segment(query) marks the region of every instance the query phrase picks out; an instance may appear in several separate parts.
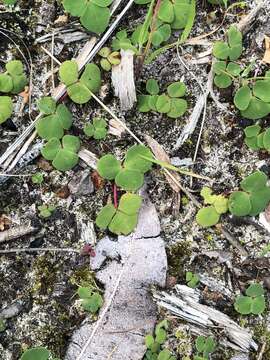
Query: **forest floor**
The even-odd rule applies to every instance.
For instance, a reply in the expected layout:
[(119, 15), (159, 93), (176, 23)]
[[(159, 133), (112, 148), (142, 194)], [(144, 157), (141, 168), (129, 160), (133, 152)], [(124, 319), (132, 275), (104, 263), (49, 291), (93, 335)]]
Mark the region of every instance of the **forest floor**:
[[(199, 288), (202, 302), (229, 315), (234, 320), (252, 331), (259, 348), (266, 343), (262, 359), (270, 360), (270, 319), (268, 309), (260, 316), (241, 317), (233, 308), (235, 296), (253, 280), (264, 281), (267, 299), (269, 297), (270, 279), (269, 273), (270, 255), (261, 256), (261, 252), (270, 241), (269, 233), (256, 219), (224, 217), (222, 222), (247, 253), (244, 257), (216, 227), (202, 229), (196, 222), (196, 206), (183, 193), (179, 210), (175, 195), (158, 166), (147, 175), (146, 182), (149, 195), (158, 212), (161, 225), (161, 235), (165, 243), (168, 261), (168, 291), (176, 284), (186, 284), (185, 275), (188, 270), (200, 276)], [(23, 350), (28, 347), (42, 345), (48, 348), (58, 357), (63, 359), (73, 331), (86, 319), (93, 321), (76, 303), (77, 286), (92, 281), (94, 275), (89, 266), (89, 257), (77, 253), (53, 252), (0, 254), (0, 311), (13, 305), (15, 309), (13, 316), (6, 320), (5, 328), (0, 334), (0, 360), (18, 360)], [(82, 249), (85, 244), (83, 233), (85, 227), (94, 222), (98, 212), (112, 193), (112, 186), (99, 184), (96, 180), (96, 174), (91, 170), (84, 187), (71, 192), (70, 182), (86, 170), (81, 163), (65, 174), (56, 170), (39, 156), (19, 170), (19, 175), (43, 172), (45, 181), (39, 185), (33, 184), (30, 177), (12, 177), (0, 185), (0, 223), (2, 232), (11, 227), (30, 224), (36, 228), (35, 232), (1, 245), (2, 249), (26, 247), (49, 247)], [(209, 97), (205, 122), (197, 158), (192, 170), (213, 180), (212, 188), (217, 193), (227, 193), (238, 188), (241, 178), (260, 168), (270, 176), (270, 166), (269, 155), (262, 152), (252, 152), (244, 143), (243, 128), (251, 123), (241, 118), (233, 106), (233, 90), (229, 88), (223, 91), (215, 90), (220, 102), (226, 103), (230, 113), (225, 112)], [(163, 53), (149, 65), (144, 65), (136, 84), (136, 91), (144, 93), (147, 78), (156, 78), (163, 90), (170, 82), (183, 80), (187, 87), (188, 112), (179, 119), (174, 120), (157, 113), (139, 113), (136, 107), (128, 112), (121, 112), (118, 99), (114, 97), (109, 72), (103, 76), (102, 99), (107, 106), (115, 112), (141, 140), (146, 133), (163, 146), (170, 158), (193, 159), (200, 128), (200, 122), (191, 136), (178, 150), (174, 150), (176, 142), (184, 127), (201, 92), (199, 85), (182, 64), (175, 47)], [(33, 102), (40, 96), (49, 94), (53, 88), (50, 73), (51, 59), (40, 46), (51, 49), (51, 38), (43, 43), (36, 41), (43, 35), (60, 29), (57, 20), (64, 12), (63, 7), (55, 0), (20, 0), (14, 8), (8, 9), (0, 5), (0, 65), (13, 57), (22, 59), (18, 47), (25, 52), (21, 39), (25, 42), (31, 54), (33, 62)], [(74, 118), (71, 133), (80, 136), (83, 146), (99, 157), (110, 151), (121, 157), (134, 141), (127, 132), (121, 138), (110, 135), (103, 141), (88, 140), (82, 130), (85, 123), (94, 116), (101, 115), (109, 119), (108, 115), (93, 100), (83, 106), (70, 105)], [(264, 54), (264, 35), (270, 36), (270, 2), (258, 13), (244, 39), (244, 51), (241, 60), (247, 65), (255, 58), (259, 75), (268, 68), (260, 62)], [(220, 24), (224, 15), (224, 9), (210, 4), (205, 1), (198, 1), (196, 17), (190, 38), (210, 32)], [(180, 359), (191, 359), (195, 341), (179, 319), (173, 318), (170, 326), (168, 347)], [(0, 127), (0, 154), (4, 153), (7, 148), (30, 123), (27, 107), (20, 113), (22, 98), (18, 96), (15, 116)], [(76, 56), (90, 36), (75, 22), (69, 21), (61, 25), (63, 29), (80, 31), (84, 39), (65, 43), (62, 37), (55, 36), (54, 55), (61, 62)], [(183, 45), (182, 58), (201, 83), (205, 86), (212, 62), (201, 63), (195, 59), (208, 48), (196, 45)], [(235, 7), (226, 18), (221, 28), (206, 40), (212, 42), (223, 37), (230, 24), (236, 23), (253, 9), (256, 1), (248, 1), (244, 8)], [(117, 28), (131, 30), (145, 17), (145, 10), (134, 4)], [(201, 179), (194, 179), (191, 185), (189, 176), (181, 176), (181, 182), (201, 203), (200, 190), (207, 182)], [(47, 220), (39, 216), (37, 207), (43, 204), (54, 205), (56, 210)], [(221, 346), (212, 354), (212, 359), (229, 360), (234, 352)], [(184, 341), (174, 336), (179, 328), (186, 337)], [(231, 268), (219, 260), (218, 256), (229, 259)], [(97, 242), (105, 233), (95, 228)], [(161, 311), (158, 318), (171, 317), (166, 312)], [(257, 359), (259, 353), (250, 353), (250, 359)], [(215, 251), (216, 257), (209, 257), (209, 251)], [(33, 105), (32, 118), (38, 113)], [(176, 33), (172, 38), (172, 42), (178, 39)]]

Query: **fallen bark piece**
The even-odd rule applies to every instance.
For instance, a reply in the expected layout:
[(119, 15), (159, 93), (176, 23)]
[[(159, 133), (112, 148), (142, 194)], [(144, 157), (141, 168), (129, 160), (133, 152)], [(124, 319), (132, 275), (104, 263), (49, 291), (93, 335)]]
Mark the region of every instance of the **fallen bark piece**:
[(247, 353), (252, 349), (257, 350), (258, 346), (254, 341), (251, 334), (248, 330), (241, 327), (227, 315), (211, 307), (199, 303), (200, 295), (199, 291), (184, 285), (176, 285), (175, 288), (178, 295), (171, 295), (164, 292), (157, 292), (154, 296), (158, 305), (168, 310), (180, 318), (192, 324), (194, 324), (199, 328), (213, 329), (218, 328), (223, 334), (222, 344), (230, 347), (235, 350)]
[(115, 94), (120, 100), (120, 105), (122, 110), (130, 110), (133, 106), (136, 101), (136, 92), (134, 76), (134, 63), (133, 65), (134, 57), (134, 52), (130, 50), (121, 50), (121, 64), (112, 67), (112, 83), (115, 90)]
[(119, 236), (117, 241), (105, 236), (97, 245), (95, 257), (91, 258), (91, 268), (98, 271), (96, 275), (98, 280), (103, 283), (105, 287), (104, 304), (96, 324), (84, 324), (74, 333), (65, 358), (67, 360), (81, 360), (85, 359), (92, 360), (141, 360), (145, 352), (144, 338), (146, 334), (152, 332), (157, 318), (157, 309), (149, 290), (152, 285), (165, 286), (167, 266), (167, 260), (163, 239), (159, 236), (160, 226), (156, 210), (154, 206), (144, 194), (144, 202), (140, 212), (138, 224), (136, 232), (128, 236)]

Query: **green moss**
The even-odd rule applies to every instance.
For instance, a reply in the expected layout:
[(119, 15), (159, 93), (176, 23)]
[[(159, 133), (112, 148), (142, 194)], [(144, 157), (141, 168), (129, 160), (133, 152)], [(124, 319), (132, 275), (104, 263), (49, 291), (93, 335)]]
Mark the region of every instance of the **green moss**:
[(184, 271), (183, 267), (186, 260), (186, 259), (190, 257), (192, 253), (191, 246), (191, 242), (187, 241), (182, 241), (173, 245), (167, 249), (168, 264), (169, 268), (169, 275), (177, 277), (183, 276), (184, 278)]
[[(266, 346), (265, 351), (263, 357), (265, 359), (270, 359), (270, 330), (268, 330), (265, 324), (259, 324), (255, 326), (254, 325), (253, 330), (254, 335), (253, 337), (255, 340), (256, 341), (260, 344), (266, 343)], [(266, 318), (266, 315), (263, 317)], [(256, 358), (255, 356), (254, 360)]]
[(88, 285), (96, 286), (95, 279), (95, 273), (91, 271), (89, 266), (88, 264), (84, 266), (75, 270), (71, 277), (70, 276), (69, 281), (72, 285), (81, 286), (90, 286)]

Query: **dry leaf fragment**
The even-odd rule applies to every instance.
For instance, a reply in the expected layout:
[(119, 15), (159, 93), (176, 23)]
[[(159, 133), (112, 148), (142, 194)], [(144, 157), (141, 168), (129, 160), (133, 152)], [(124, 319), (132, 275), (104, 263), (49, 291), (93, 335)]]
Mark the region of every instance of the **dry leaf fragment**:
[(12, 222), (11, 221), (6, 215), (2, 214), (1, 216), (0, 214), (0, 231), (3, 231), (7, 229)]
[(66, 15), (60, 15), (54, 22), (55, 25), (59, 25), (60, 26), (65, 25), (68, 21), (68, 16)]
[(265, 51), (264, 56), (262, 60), (264, 62), (270, 64), (270, 39), (269, 37), (265, 35), (264, 37), (265, 43)]
[[(153, 153), (158, 160), (166, 162), (170, 164), (170, 158), (166, 152), (163, 148), (157, 141), (150, 137), (151, 136), (146, 135), (145, 138), (148, 145), (151, 149)], [(170, 176), (165, 173), (164, 176), (165, 174), (166, 179), (170, 186), (175, 192), (179, 193), (180, 191), (180, 187), (172, 180)], [(180, 178), (179, 174), (173, 171), (170, 171), (171, 173), (177, 181), (178, 182), (180, 182)]]

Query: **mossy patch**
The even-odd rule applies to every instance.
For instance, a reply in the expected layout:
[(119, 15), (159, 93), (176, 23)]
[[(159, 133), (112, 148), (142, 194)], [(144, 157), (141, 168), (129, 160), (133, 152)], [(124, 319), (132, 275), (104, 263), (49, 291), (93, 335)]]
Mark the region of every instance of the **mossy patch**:
[(177, 277), (184, 277), (184, 269), (183, 269), (185, 261), (191, 256), (192, 252), (191, 247), (191, 243), (188, 241), (181, 241), (181, 242), (174, 244), (168, 248), (167, 249), (167, 256), (168, 260), (169, 272), (168, 270), (169, 275)]

